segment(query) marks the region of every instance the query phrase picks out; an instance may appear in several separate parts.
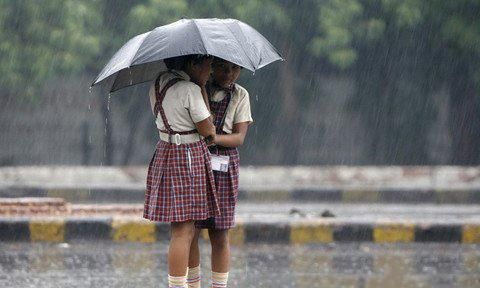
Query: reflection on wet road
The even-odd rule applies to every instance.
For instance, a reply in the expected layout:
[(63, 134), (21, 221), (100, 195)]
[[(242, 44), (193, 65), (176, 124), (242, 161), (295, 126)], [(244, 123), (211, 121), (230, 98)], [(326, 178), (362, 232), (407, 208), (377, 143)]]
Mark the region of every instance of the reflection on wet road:
[[(363, 244), (346, 244), (319, 245), (309, 246), (257, 245), (235, 246), (232, 252), (232, 266), (229, 287), (368, 287), (480, 287), (480, 250), (478, 246), (453, 244), (417, 244), (393, 245)], [(13, 243), (0, 243), (0, 287), (40, 287), (44, 288), (63, 287), (166, 287), (166, 243), (145, 244), (102, 242), (84, 242), (69, 244)], [(202, 257), (203, 287), (208, 287), (209, 266), (209, 246), (205, 244), (202, 247)]]

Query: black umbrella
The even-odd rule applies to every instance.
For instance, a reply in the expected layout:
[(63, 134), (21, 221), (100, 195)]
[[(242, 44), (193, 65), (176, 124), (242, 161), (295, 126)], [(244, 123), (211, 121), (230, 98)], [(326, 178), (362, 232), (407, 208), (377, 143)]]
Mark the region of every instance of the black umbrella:
[(162, 59), (192, 54), (206, 54), (221, 58), (253, 71), (282, 58), (270, 42), (263, 37), (260, 33), (250, 26), (238, 20), (232, 19), (183, 19), (173, 23), (158, 27), (151, 31), (137, 36), (129, 40), (110, 60), (93, 82), (92, 86), (106, 82), (110, 92), (132, 85), (153, 80), (158, 73), (167, 69)]

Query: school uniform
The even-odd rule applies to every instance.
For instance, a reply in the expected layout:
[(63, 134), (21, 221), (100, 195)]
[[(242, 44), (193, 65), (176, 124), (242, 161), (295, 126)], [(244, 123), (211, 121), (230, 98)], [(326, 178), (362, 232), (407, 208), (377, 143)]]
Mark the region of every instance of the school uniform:
[(152, 110), (156, 118), (156, 125), (159, 131), (160, 141), (158, 141), (154, 155), (149, 165), (143, 217), (152, 221), (165, 222), (182, 222), (190, 220), (202, 220), (220, 215), (217, 193), (215, 188), (214, 177), (211, 169), (210, 154), (204, 140), (197, 132), (194, 123), (207, 119), (210, 115), (202, 97), (200, 87), (190, 81), (189, 77), (185, 72), (172, 70), (159, 75), (152, 85), (149, 93)]
[[(196, 221), (195, 226), (199, 228), (227, 229), (235, 227), (235, 209), (238, 197), (239, 170), (240, 162), (239, 153), (237, 148), (225, 147), (217, 145), (208, 147), (212, 155), (221, 155), (229, 157), (228, 172), (213, 171), (218, 198), (220, 211), (220, 216), (216, 216), (203, 221)], [(217, 134), (222, 135), (231, 134), (233, 131), (233, 125), (237, 123), (248, 122), (253, 122), (250, 108), (249, 95), (246, 89), (237, 84), (232, 85), (231, 89), (226, 89), (219, 87), (212, 83), (207, 83), (207, 90), (209, 97), (210, 108), (214, 117), (214, 122)]]

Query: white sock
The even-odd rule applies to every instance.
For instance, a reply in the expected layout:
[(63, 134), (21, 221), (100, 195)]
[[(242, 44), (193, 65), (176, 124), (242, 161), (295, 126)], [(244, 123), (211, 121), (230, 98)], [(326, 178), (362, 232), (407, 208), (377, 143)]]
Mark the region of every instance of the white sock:
[(201, 276), (200, 265), (198, 266), (193, 268), (189, 268), (188, 272), (187, 279), (188, 288), (200, 288), (201, 286)]
[(229, 272), (223, 273), (213, 272), (212, 270), (212, 288), (226, 288), (227, 286)]
[(169, 288), (187, 288), (187, 276), (174, 276), (168, 275), (168, 278)]

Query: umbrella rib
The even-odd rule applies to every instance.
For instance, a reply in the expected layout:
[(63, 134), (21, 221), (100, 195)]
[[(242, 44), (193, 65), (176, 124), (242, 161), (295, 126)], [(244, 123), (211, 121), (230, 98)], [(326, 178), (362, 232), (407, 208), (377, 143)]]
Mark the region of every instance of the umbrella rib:
[[(138, 48), (136, 52), (129, 62), (128, 66), (123, 69), (122, 69), (117, 72), (117, 76), (112, 84), (111, 89), (110, 87), (110, 92), (114, 92), (115, 91), (119, 89), (113, 90), (113, 87), (114, 89), (116, 82), (117, 84), (118, 76), (122, 70), (131, 69), (131, 65), (134, 60), (138, 54), (139, 50)], [(149, 31), (147, 35), (144, 37), (142, 41), (138, 47), (141, 47), (142, 45), (150, 34), (151, 34), (152, 31)], [(126, 87), (130, 86), (129, 84), (128, 86), (124, 86)]]
[[(234, 38), (240, 45), (245, 51), (244, 45), (243, 47), (241, 40), (240, 42), (239, 40), (228, 25), (225, 24), (227, 23), (222, 23), (223, 25), (227, 27), (227, 28), (230, 32)], [(255, 63), (254, 63), (252, 58), (244, 51), (243, 51), (245, 55), (250, 61), (251, 64), (255, 71), (257, 68)], [(239, 24), (235, 22), (236, 26), (237, 25)]]
[(204, 37), (201, 31), (196, 22), (196, 19), (192, 19), (192, 21), (199, 34), (203, 44), (205, 51), (207, 54), (208, 56), (208, 52), (206, 46), (205, 48), (205, 43), (206, 43), (204, 39)]
[[(118, 79), (119, 79), (118, 76), (119, 75), (121, 71), (123, 71), (128, 68), (129, 69), (133, 67), (142, 65), (143, 64), (139, 64), (131, 66), (130, 66), (119, 71), (114, 74), (113, 74), (110, 76), (117, 74), (117, 76), (112, 84), (111, 89), (110, 87), (110, 92), (113, 92), (123, 88), (132, 86), (138, 84), (145, 83), (151, 81), (153, 80), (151, 79), (145, 80), (143, 81), (133, 83), (135, 84), (123, 86), (120, 88), (118, 88), (114, 89), (115, 85), (116, 84)], [(155, 77), (157, 77), (157, 73), (156, 75)], [(160, 61), (162, 61), (161, 59)], [(152, 78), (154, 79), (156, 78)]]
[[(100, 82), (96, 83), (99, 78), (101, 74), (101, 73), (95, 77), (95, 78), (91, 86), (92, 87), (96, 84), (98, 84), (103, 81), (104, 81), (109, 78), (116, 74), (118, 75), (120, 72), (126, 69), (130, 69), (131, 68), (131, 64), (136, 57), (138, 53), (138, 48), (137, 51), (130, 60), (128, 66), (123, 68), (108, 76), (101, 80)], [(144, 34), (147, 34), (139, 45), (139, 47), (143, 44), (146, 39), (150, 34), (153, 31), (149, 31)], [(117, 77), (115, 77), (115, 79), (113, 83), (112, 84), (112, 88), (111, 86), (110, 91), (117, 81)], [(129, 41), (133, 39), (133, 38), (129, 40)]]
[[(119, 77), (118, 77), (121, 71), (126, 69), (128, 68), (129, 70), (129, 67), (128, 67), (126, 68), (125, 68), (117, 72), (116, 71), (116, 75), (115, 79), (110, 88), (110, 91), (109, 92), (111, 93), (115, 91), (116, 90), (113, 90), (115, 86), (115, 84), (116, 84)], [(113, 75), (115, 75), (114, 73)]]
[[(152, 29), (151, 31), (147, 32), (149, 34), (145, 36), (139, 46), (139, 48), (143, 45), (143, 44), (153, 31)], [(138, 54), (138, 53), (140, 49), (138, 49), (137, 49), (136, 53), (135, 53), (130, 62), (128, 67), (125, 68), (130, 68), (131, 66), (131, 64)]]
[(112, 93), (119, 90), (124, 88), (133, 86), (139, 84), (150, 82), (153, 80), (143, 80), (145, 81), (137, 82), (134, 84), (120, 87), (120, 88), (113, 89), (113, 84), (111, 89), (110, 92), (111, 93)]

